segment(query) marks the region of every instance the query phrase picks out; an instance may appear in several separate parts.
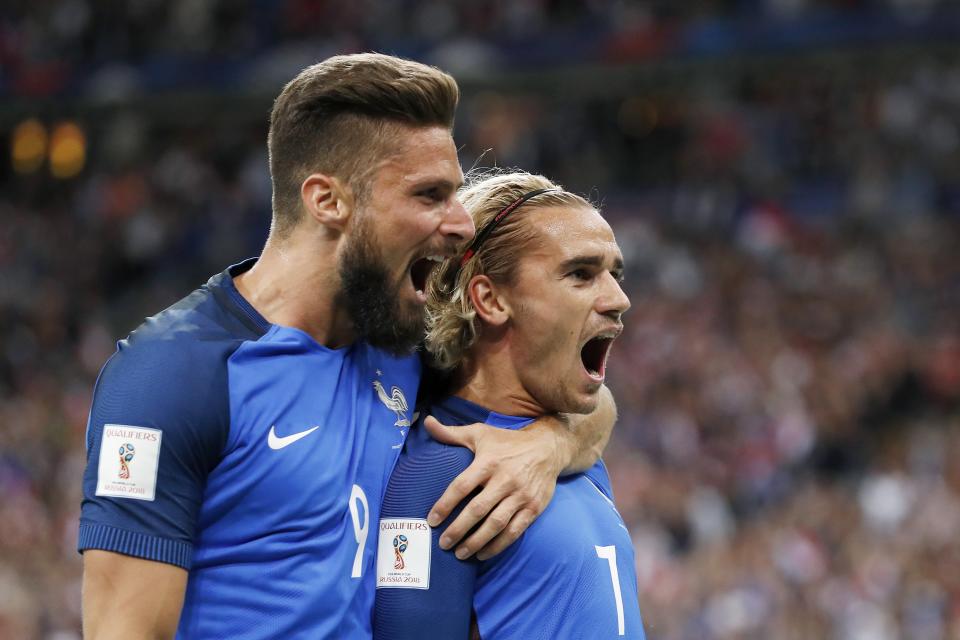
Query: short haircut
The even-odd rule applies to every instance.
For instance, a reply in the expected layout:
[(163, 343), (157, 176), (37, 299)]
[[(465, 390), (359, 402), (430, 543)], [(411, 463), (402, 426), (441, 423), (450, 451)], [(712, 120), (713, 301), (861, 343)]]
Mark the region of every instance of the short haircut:
[(362, 200), (370, 173), (390, 150), (397, 124), (415, 127), (442, 126), (452, 130), (459, 90), (453, 77), (434, 67), (382, 54), (366, 53), (331, 57), (305, 69), (287, 84), (276, 99), (271, 112), (268, 145), (273, 193), (273, 232), (283, 238), (296, 225), (302, 214), (300, 191), (303, 181), (312, 173), (323, 173), (343, 179)]
[(467, 184), (459, 191), (459, 198), (472, 217), (478, 231), (502, 210), (525, 194), (539, 189), (554, 189), (531, 198), (500, 222), (476, 253), (460, 270), (453, 281), (460, 257), (449, 259), (433, 273), (427, 287), (427, 324), (426, 347), (438, 369), (449, 371), (459, 366), (477, 339), (480, 324), (465, 288), (474, 276), (484, 274), (496, 283), (509, 286), (514, 283), (520, 258), (536, 243), (536, 234), (528, 222), (530, 210), (558, 206), (581, 207), (591, 209), (596, 208), (581, 196), (568, 192), (543, 176), (520, 172), (505, 173), (487, 170), (481, 173), (468, 175)]

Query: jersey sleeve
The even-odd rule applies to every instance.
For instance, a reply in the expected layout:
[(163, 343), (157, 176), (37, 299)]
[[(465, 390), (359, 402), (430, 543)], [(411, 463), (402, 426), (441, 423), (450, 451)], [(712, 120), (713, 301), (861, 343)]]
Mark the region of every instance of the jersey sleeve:
[(107, 362), (96, 383), (86, 435), (87, 459), (84, 476), (78, 550), (101, 549), (190, 568), (198, 515), (207, 476), (219, 459), (230, 427), (225, 346), (196, 340), (156, 340), (122, 341), (113, 357)]
[[(469, 639), (474, 590), (480, 564), (477, 560), (459, 561), (452, 551), (444, 551), (439, 546), (440, 536), (463, 508), (463, 504), (442, 524), (430, 532), (429, 588), (378, 587), (374, 617), (374, 638), (394, 640), (432, 638)], [(426, 519), (430, 509), (454, 478), (470, 464), (474, 456), (469, 450), (432, 443), (429, 450), (413, 456), (402, 456), (390, 479), (381, 514), (381, 523), (390, 519)], [(383, 536), (382, 527), (377, 528)]]

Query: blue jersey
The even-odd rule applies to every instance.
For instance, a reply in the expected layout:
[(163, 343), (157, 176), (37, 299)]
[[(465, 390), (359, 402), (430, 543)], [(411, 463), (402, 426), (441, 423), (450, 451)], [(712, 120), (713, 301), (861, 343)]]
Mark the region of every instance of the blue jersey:
[[(602, 461), (584, 473), (560, 478), (550, 505), (515, 544), (488, 561), (458, 561), (451, 551), (442, 551), (437, 544), (445, 526), (431, 530), (423, 519), (451, 481), (473, 461), (469, 450), (437, 443), (418, 424), (412, 431), (388, 486), (379, 527), (376, 607), (374, 617), (374, 638), (388, 640), (435, 638), (466, 640), (470, 635), (472, 619), (483, 640), (645, 638), (639, 609), (634, 556), (630, 536), (613, 503), (609, 479)], [(446, 425), (480, 422), (511, 429), (525, 426), (530, 420), (498, 414), (453, 396), (430, 408), (430, 412)]]
[(407, 399), (415, 399), (421, 366), (416, 356), (396, 358), (360, 342), (341, 349), (326, 349), (301, 330), (269, 324), (238, 292), (231, 278), (251, 266), (252, 261), (230, 268), (172, 307), (151, 318), (120, 343), (98, 378), (87, 433), (87, 461), (78, 548), (102, 549), (177, 565), (190, 571), (178, 638), (370, 638), (374, 593), (374, 535), (383, 493), (409, 428)]

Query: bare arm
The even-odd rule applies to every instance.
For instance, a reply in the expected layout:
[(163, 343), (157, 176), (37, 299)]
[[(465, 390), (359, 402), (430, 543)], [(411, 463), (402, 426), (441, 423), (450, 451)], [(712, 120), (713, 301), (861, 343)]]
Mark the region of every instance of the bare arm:
[(188, 572), (180, 567), (106, 551), (90, 549), (83, 553), (84, 570), (82, 598), (83, 620), (83, 637), (89, 640), (106, 640), (135, 638), (163, 640), (173, 638), (176, 632), (183, 603)]
[(567, 447), (570, 452), (570, 460), (565, 466), (561, 475), (565, 475), (585, 471), (594, 465), (600, 458), (609, 441), (613, 427), (617, 419), (617, 409), (612, 393), (604, 385), (600, 390), (598, 406), (592, 413), (584, 415), (564, 414), (559, 418), (554, 418), (560, 423), (561, 437), (567, 438)]
[[(434, 506), (428, 518), (429, 525), (435, 526), (444, 521), (458, 504), (477, 489), (482, 489), (447, 528), (439, 544), (446, 550), (459, 543), (456, 552), (457, 558), (464, 559), (476, 553), (480, 561), (496, 555), (512, 544), (543, 511), (552, 497), (558, 475), (586, 470), (598, 460), (610, 436), (616, 417), (616, 409), (611, 392), (603, 386), (597, 410), (586, 416), (545, 416), (522, 430), (511, 431), (478, 424), (453, 428), (445, 427), (431, 417), (424, 422), (432, 436), (441, 442), (467, 447), (475, 453), (474, 462), (455, 479)], [(463, 538), (480, 523), (469, 537)]]

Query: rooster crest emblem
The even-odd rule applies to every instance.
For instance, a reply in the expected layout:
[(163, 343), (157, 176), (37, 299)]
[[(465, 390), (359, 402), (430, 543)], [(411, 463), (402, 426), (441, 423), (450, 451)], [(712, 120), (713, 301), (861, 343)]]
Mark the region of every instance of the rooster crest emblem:
[(393, 411), (397, 414), (397, 419), (394, 425), (398, 427), (406, 427), (411, 425), (406, 415), (408, 407), (405, 397), (401, 390), (396, 386), (391, 386), (391, 393), (389, 396), (380, 381), (374, 380), (373, 385), (379, 398), (387, 408)]

